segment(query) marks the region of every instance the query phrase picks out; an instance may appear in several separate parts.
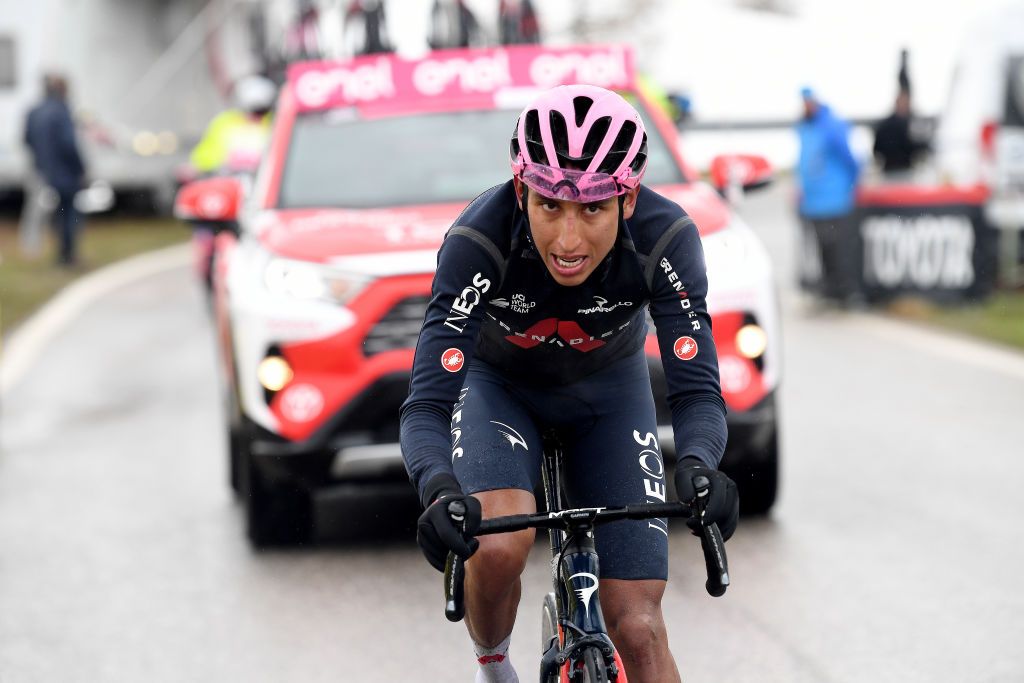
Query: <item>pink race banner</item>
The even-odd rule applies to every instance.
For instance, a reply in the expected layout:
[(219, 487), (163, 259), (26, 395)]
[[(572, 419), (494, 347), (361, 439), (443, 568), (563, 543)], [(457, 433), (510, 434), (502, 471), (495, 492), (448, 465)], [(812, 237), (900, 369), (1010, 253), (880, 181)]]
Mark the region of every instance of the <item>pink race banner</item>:
[(633, 52), (625, 46), (591, 46), (558, 48), (527, 46), (512, 46), (503, 48), (435, 51), (422, 58), (413, 60), (394, 55), (366, 56), (343, 62), (306, 62), (294, 64), (289, 68), (288, 83), (301, 110), (315, 110), (351, 106), (398, 105), (428, 100), (477, 99), (519, 89), (544, 89), (564, 84), (585, 83), (612, 89), (630, 88), (635, 82)]

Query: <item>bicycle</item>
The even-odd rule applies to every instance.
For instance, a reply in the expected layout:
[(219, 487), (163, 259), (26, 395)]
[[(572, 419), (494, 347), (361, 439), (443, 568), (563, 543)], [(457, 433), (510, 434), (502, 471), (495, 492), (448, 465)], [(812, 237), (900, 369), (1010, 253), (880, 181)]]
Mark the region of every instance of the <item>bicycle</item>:
[[(547, 433), (544, 438), (543, 489), (547, 512), (491, 518), (483, 521), (476, 536), (542, 528), (549, 531), (553, 590), (544, 597), (542, 617), (542, 654), (540, 668), (540, 683), (628, 683), (620, 658), (607, 632), (598, 595), (599, 560), (592, 532), (596, 526), (617, 520), (696, 516), (700, 521), (701, 541), (708, 578), (705, 585), (707, 592), (714, 597), (723, 596), (730, 583), (727, 558), (721, 534), (716, 523), (705, 525), (703, 519), (710, 483), (704, 476), (695, 479), (697, 498), (689, 503), (647, 504), (613, 508), (604, 507), (563, 509), (564, 492), (561, 484), (562, 450), (556, 439)], [(446, 618), (454, 623), (464, 618), (464, 560), (449, 552), (444, 577)], [(448, 513), (457, 524), (465, 524), (465, 503), (454, 501), (448, 505)]]

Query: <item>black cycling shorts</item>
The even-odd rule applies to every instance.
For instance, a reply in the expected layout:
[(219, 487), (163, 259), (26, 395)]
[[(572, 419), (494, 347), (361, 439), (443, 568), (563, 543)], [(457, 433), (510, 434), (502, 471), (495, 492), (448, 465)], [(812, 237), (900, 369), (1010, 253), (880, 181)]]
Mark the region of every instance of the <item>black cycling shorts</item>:
[[(452, 419), (453, 463), (456, 476), (466, 493), (509, 488), (536, 491), (541, 479), (542, 446), (541, 433), (551, 427), (557, 430), (565, 450), (563, 481), (569, 507), (615, 506), (665, 502), (667, 480), (657, 438), (657, 421), (645, 355), (641, 352), (620, 360), (590, 376), (570, 385), (539, 388), (525, 385), (479, 360), (472, 361)], [(617, 521), (597, 528), (596, 537), (601, 577), (616, 579), (667, 579), (668, 544), (666, 519)]]

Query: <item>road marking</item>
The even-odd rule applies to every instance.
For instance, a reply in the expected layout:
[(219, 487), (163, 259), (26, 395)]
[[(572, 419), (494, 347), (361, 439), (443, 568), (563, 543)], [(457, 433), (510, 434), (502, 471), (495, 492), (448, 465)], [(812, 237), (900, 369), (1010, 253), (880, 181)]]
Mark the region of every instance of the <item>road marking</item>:
[(954, 333), (930, 329), (916, 324), (868, 314), (846, 314), (851, 321), (878, 337), (958, 363), (966, 364), (1024, 380), (1024, 354), (992, 343), (958, 336)]
[(182, 244), (146, 253), (110, 265), (88, 274), (67, 286), (20, 326), (4, 341), (0, 363), (0, 394), (7, 393), (24, 377), (51, 339), (90, 305), (107, 294), (141, 279), (158, 273), (187, 265), (192, 257), (191, 244)]

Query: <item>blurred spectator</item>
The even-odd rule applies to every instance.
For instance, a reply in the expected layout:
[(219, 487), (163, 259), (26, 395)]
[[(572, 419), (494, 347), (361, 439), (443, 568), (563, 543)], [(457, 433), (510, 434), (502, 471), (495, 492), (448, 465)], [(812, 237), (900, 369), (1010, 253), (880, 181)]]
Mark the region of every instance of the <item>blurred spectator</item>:
[(900, 55), (900, 66), (898, 74), (898, 92), (893, 113), (875, 126), (874, 155), (886, 175), (900, 175), (910, 170), (918, 156), (929, 149), (928, 143), (915, 133), (911, 108), (911, 85), (908, 63), (908, 50), (902, 49)]
[(675, 107), (676, 117), (675, 121), (677, 125), (683, 125), (690, 121), (693, 117), (692, 97), (685, 93), (676, 92), (668, 94)]
[[(276, 96), (276, 88), (270, 80), (261, 76), (250, 76), (238, 80), (233, 87), (235, 106), (218, 114), (208, 125), (201, 140), (190, 153), (190, 162), (194, 173), (203, 176), (228, 174), (237, 175), (250, 175), (255, 173), (269, 139), (270, 131), (270, 115)], [(196, 272), (208, 289), (212, 287), (211, 270), (214, 248), (214, 229), (208, 225), (193, 224), (193, 243)]]
[(678, 114), (675, 103), (661, 85), (645, 73), (639, 72), (637, 79), (637, 84), (640, 90), (647, 99), (661, 109), (666, 116), (673, 121), (677, 121)]
[(798, 168), (799, 204), (804, 249), (801, 261), (801, 284), (827, 298), (850, 304), (858, 303), (860, 294), (856, 237), (850, 216), (854, 207), (855, 192), (859, 169), (848, 142), (849, 126), (820, 101), (808, 87), (801, 91), (804, 114), (797, 127), (800, 145)]
[(537, 44), (541, 42), (539, 22), (531, 0), (500, 0), (499, 9), (499, 40), (502, 45), (521, 44)]
[[(25, 129), (25, 142), (30, 150), (39, 181), (30, 178), (26, 195), (24, 220), (42, 222), (43, 204), (46, 188), (51, 188), (57, 198), (53, 219), (59, 243), (58, 263), (67, 266), (74, 265), (77, 260), (76, 244), (81, 218), (74, 204), (75, 195), (83, 186), (85, 169), (76, 138), (75, 128), (67, 101), (68, 85), (64, 77), (52, 73), (44, 78), (44, 100), (28, 113)], [(39, 228), (30, 224), (22, 228), (38, 232)]]
[(384, 5), (382, 0), (352, 0), (348, 7), (345, 17), (344, 42), (352, 55), (356, 56), (392, 52), (394, 49), (388, 34)]
[(918, 157), (929, 149), (928, 143), (915, 137), (912, 133), (912, 119), (910, 93), (902, 90), (897, 96), (893, 113), (878, 123), (874, 130), (875, 136), (873, 150), (876, 159), (882, 167), (882, 172), (888, 175), (901, 174), (910, 170)]
[(453, 48), (465, 48), (481, 44), (481, 33), (479, 24), (473, 12), (468, 8), (463, 0), (434, 0), (431, 12), (431, 18), (428, 44), (432, 49)]
[(323, 55), (320, 46), (319, 21), (319, 12), (312, 0), (299, 0), (297, 18), (286, 30), (284, 38), (284, 55), (286, 63), (302, 60), (317, 59)]

